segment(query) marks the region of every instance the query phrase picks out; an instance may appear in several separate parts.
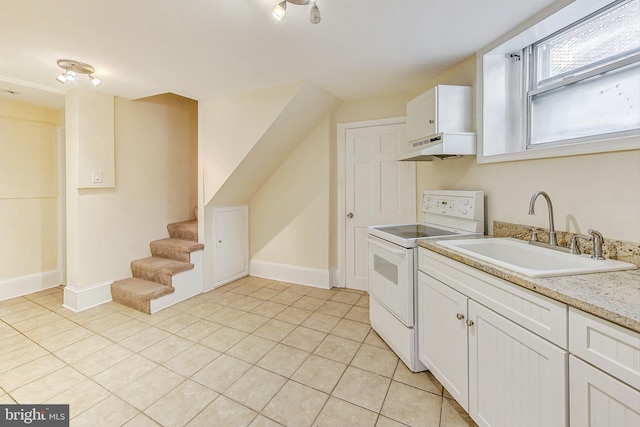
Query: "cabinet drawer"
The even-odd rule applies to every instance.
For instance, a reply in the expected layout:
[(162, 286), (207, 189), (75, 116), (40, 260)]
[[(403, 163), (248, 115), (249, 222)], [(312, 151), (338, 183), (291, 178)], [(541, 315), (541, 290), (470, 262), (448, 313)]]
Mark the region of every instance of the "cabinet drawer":
[(542, 337), (563, 348), (567, 349), (567, 305), (534, 292), (431, 251), (421, 248), (419, 255), (419, 266), (420, 270), (448, 285), (465, 295)]
[(640, 390), (640, 334), (571, 307), (569, 313), (569, 346), (570, 352), (635, 388)]

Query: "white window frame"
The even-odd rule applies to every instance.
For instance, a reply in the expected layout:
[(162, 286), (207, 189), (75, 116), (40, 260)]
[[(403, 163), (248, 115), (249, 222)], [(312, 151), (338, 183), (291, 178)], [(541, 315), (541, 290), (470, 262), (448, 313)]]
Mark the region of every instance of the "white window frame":
[[(640, 149), (640, 134), (637, 130), (586, 138), (579, 138), (569, 143), (527, 149), (528, 97), (523, 87), (524, 79), (528, 79), (528, 69), (514, 55), (527, 53), (528, 47), (612, 3), (612, 0), (561, 0), (516, 28), (477, 53), (476, 83), (477, 87), (476, 105), (478, 129), (478, 163), (487, 163), (544, 158), (596, 153)], [(522, 67), (520, 78), (513, 79), (514, 73), (506, 70), (510, 67)]]

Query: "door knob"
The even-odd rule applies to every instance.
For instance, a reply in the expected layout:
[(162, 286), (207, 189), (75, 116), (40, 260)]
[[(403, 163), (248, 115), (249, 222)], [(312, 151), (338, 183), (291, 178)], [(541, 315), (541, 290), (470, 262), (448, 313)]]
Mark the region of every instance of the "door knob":
[(464, 317), (464, 314), (460, 313), (457, 313), (456, 316), (458, 320), (460, 320), (464, 319), (465, 315)]
[(351, 219), (354, 216), (352, 212), (350, 212), (347, 214), (347, 218)]
[(466, 324), (470, 327), (474, 325), (474, 321), (470, 319), (469, 318), (466, 322)]

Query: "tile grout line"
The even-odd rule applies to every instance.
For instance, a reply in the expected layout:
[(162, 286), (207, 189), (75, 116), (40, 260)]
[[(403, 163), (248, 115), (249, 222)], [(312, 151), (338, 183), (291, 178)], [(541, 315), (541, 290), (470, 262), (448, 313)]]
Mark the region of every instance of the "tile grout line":
[[(90, 332), (90, 336), (77, 341), (62, 348), (75, 344), (93, 336), (97, 336), (109, 342), (108, 346), (116, 345), (131, 352), (131, 349), (120, 343), (125, 340), (150, 329), (155, 328), (169, 335), (144, 347), (133, 351), (131, 355), (123, 360), (136, 355), (156, 365), (149, 373), (160, 366), (182, 377), (182, 381), (158, 397), (150, 404), (141, 410), (134, 407), (116, 393), (106, 388), (108, 396), (98, 402), (92, 404), (76, 416), (96, 406), (112, 395), (134, 409), (135, 413), (126, 423), (140, 414), (152, 418), (143, 412), (171, 393), (177, 388), (189, 381), (199, 384), (215, 392), (207, 386), (192, 378), (216, 360), (223, 354), (248, 364), (249, 368), (243, 374), (236, 378), (220, 393), (216, 392), (216, 397), (202, 408), (186, 422), (191, 422), (212, 404), (222, 396), (246, 409), (250, 410), (256, 414), (249, 422), (253, 423), (259, 416), (278, 422), (263, 414), (262, 412), (282, 390), (289, 381), (324, 394), (326, 398), (313, 419), (312, 425), (317, 421), (327, 406), (332, 397), (338, 400), (374, 413), (376, 423), (381, 419), (382, 415), (381, 411), (389, 394), (390, 388), (394, 381), (416, 390), (434, 395), (432, 391), (424, 390), (394, 378), (401, 360), (396, 359), (394, 369), (390, 376), (391, 377), (351, 365), (366, 343), (370, 347), (389, 351), (389, 349), (366, 342), (373, 330), (368, 322), (361, 322), (363, 312), (357, 313), (352, 310), (356, 307), (369, 311), (366, 302), (361, 302), (363, 297), (368, 295), (364, 292), (355, 290), (353, 291), (342, 288), (336, 288), (329, 290), (312, 288), (310, 289), (294, 288), (301, 285), (289, 284), (285, 288), (277, 283), (285, 283), (271, 280), (254, 279), (250, 277), (246, 281), (240, 280), (232, 282), (232, 286), (223, 292), (218, 292), (209, 296), (205, 293), (194, 296), (192, 304), (185, 304), (179, 308), (170, 307), (174, 311), (165, 318), (159, 321), (148, 322), (139, 315), (134, 315), (126, 310), (118, 310), (111, 307), (105, 307), (99, 316), (76, 316), (72, 314), (68, 317), (52, 308), (50, 299), (45, 299), (47, 306), (27, 298), (24, 299), (59, 316), (61, 320), (66, 319), (71, 321), (77, 327), (81, 327)], [(346, 366), (333, 385), (330, 391), (326, 392), (315, 387), (303, 383), (293, 378), (302, 367), (313, 355), (328, 361), (336, 362), (332, 359), (314, 352), (331, 336), (357, 343), (357, 346), (347, 363), (337, 362)], [(373, 411), (357, 404), (333, 395), (338, 385), (343, 379), (347, 371), (350, 367), (387, 378), (389, 382), (379, 411)], [(253, 367), (260, 368), (284, 378), (284, 382), (273, 394), (261, 409), (257, 411), (234, 399), (224, 394), (243, 377)], [(304, 357), (291, 373), (285, 376), (280, 373), (257, 365), (278, 345), (294, 350), (306, 353)], [(219, 354), (190, 374), (185, 374), (164, 365), (170, 361), (186, 353), (196, 345), (206, 348)], [(274, 343), (274, 346), (253, 363), (234, 356), (228, 353), (246, 338), (254, 336)], [(172, 337), (188, 342), (188, 347), (160, 362), (150, 359), (141, 353), (153, 346)], [(222, 328), (227, 328), (247, 335), (221, 351), (201, 342)], [(284, 342), (301, 328), (324, 334), (321, 341), (311, 347), (299, 348), (293, 340), (291, 344)], [(254, 334), (260, 327), (272, 320), (277, 320), (293, 327), (289, 331), (276, 341), (271, 338), (267, 338)], [(107, 335), (102, 335), (107, 331), (114, 329), (131, 320), (138, 320), (146, 326), (138, 332), (124, 338), (111, 338)], [(335, 335), (340, 332), (340, 326), (345, 320), (368, 326), (368, 330), (363, 339), (357, 341), (342, 335)], [(213, 332), (199, 339), (191, 339), (179, 334), (185, 329), (200, 322), (208, 322), (220, 327)], [(86, 375), (79, 371), (71, 364), (66, 362), (12, 325), (2, 322), (29, 340), (29, 342), (35, 344), (64, 364), (63, 369), (68, 366), (81, 374), (84, 382), (87, 378), (98, 386), (104, 389), (102, 385), (92, 378), (110, 368), (106, 368), (91, 376)], [(316, 329), (303, 324), (314, 314), (321, 314), (339, 319), (326, 333), (326, 329)], [(225, 308), (233, 309), (243, 312), (238, 318), (221, 324), (212, 321), (207, 317)], [(251, 314), (266, 319), (257, 329), (252, 326), (248, 328), (239, 323), (232, 326), (231, 324), (243, 317)], [(290, 308), (308, 311), (307, 317), (298, 322), (294, 318), (285, 320), (276, 319), (280, 314)], [(268, 302), (285, 305), (283, 309), (271, 316), (253, 312), (253, 310)], [(318, 310), (326, 306), (328, 302), (343, 304), (347, 308), (342, 314), (337, 316), (335, 310), (329, 314)], [(99, 321), (116, 314), (120, 314), (127, 318), (105, 328), (101, 327)], [(211, 313), (201, 311), (200, 314), (194, 314), (189, 311), (194, 307), (206, 309), (206, 304), (214, 304), (222, 307)], [(270, 289), (278, 292), (268, 299), (259, 298), (251, 295), (262, 290)], [(285, 293), (298, 296), (295, 300), (290, 298), (291, 302), (284, 303), (272, 300)], [(184, 324), (178, 324), (179, 328), (174, 330), (171, 320), (184, 315), (196, 320), (187, 319)], [(440, 386), (440, 404), (439, 423), (441, 425), (443, 415), (445, 398), (442, 386)], [(359, 296), (351, 302), (347, 300), (340, 300), (338, 296), (341, 292), (352, 293)], [(220, 304), (218, 298), (226, 294), (238, 295), (226, 303)], [(33, 299), (44, 299), (53, 294), (62, 292), (59, 290)], [(89, 358), (98, 352), (93, 352), (72, 363), (75, 363)], [(259, 304), (254, 305), (247, 298), (259, 299)], [(92, 322), (97, 322), (92, 329), (86, 327), (85, 325)], [(10, 399), (15, 400), (4, 388), (0, 387)], [(123, 389), (138, 380), (133, 379), (125, 385)], [(356, 313), (354, 318), (345, 317), (352, 312)], [(305, 290), (304, 294), (296, 292), (292, 289)], [(329, 296), (322, 291), (334, 291)], [(235, 304), (244, 299), (247, 304)], [(224, 286), (212, 290), (213, 292), (221, 290)], [(137, 378), (139, 379), (148, 374), (148, 372)], [(317, 305), (315, 309), (309, 308), (313, 305)], [(263, 297), (269, 293), (262, 292)], [(55, 396), (69, 391), (65, 390)], [(24, 311), (31, 308), (25, 306)], [(39, 328), (31, 328), (28, 332)], [(392, 417), (387, 418), (399, 422)], [(306, 300), (307, 297), (315, 300)], [(325, 301), (321, 304), (317, 304), (321, 301)], [(252, 329), (251, 333), (246, 331)], [(274, 287), (269, 287), (270, 283)], [(34, 317), (38, 317), (37, 313)]]

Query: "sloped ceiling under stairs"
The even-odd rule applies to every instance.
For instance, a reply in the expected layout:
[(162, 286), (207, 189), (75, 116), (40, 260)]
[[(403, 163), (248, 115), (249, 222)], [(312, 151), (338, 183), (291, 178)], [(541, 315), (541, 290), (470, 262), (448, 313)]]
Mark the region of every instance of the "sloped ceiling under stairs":
[(228, 206), (248, 204), (253, 195), (278, 168), (304, 138), (331, 112), (338, 106), (341, 100), (325, 90), (307, 82), (282, 86), (231, 98), (223, 98), (200, 102), (200, 142), (202, 146), (205, 206)]

